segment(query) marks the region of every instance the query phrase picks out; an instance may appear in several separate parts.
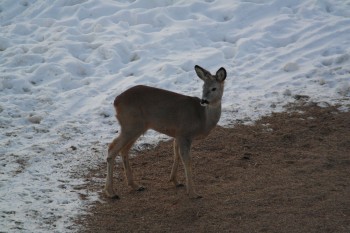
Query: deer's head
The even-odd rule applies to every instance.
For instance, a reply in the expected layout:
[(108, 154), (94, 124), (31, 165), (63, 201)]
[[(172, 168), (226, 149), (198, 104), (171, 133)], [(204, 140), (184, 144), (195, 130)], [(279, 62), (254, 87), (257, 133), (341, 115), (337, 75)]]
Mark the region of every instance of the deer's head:
[(197, 65), (196, 64), (195, 69), (195, 70), (199, 78), (203, 80), (204, 82), (203, 88), (202, 97), (200, 104), (203, 106), (212, 105), (216, 105), (221, 103), (222, 96), (224, 91), (224, 79), (225, 81), (227, 75), (226, 70), (222, 67), (217, 71), (215, 75), (213, 75), (208, 71), (201, 67)]

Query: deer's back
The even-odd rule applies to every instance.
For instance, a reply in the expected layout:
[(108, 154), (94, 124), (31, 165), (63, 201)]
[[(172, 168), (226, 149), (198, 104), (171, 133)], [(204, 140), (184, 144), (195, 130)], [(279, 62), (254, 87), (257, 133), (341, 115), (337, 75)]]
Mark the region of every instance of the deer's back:
[(121, 125), (126, 124), (126, 125), (141, 124), (148, 129), (150, 128), (170, 136), (176, 136), (176, 134), (183, 134), (189, 131), (193, 134), (193, 131), (199, 130), (204, 122), (204, 109), (200, 104), (199, 98), (187, 96), (161, 89), (140, 85), (130, 88), (115, 98), (114, 105), (117, 112), (117, 117)]

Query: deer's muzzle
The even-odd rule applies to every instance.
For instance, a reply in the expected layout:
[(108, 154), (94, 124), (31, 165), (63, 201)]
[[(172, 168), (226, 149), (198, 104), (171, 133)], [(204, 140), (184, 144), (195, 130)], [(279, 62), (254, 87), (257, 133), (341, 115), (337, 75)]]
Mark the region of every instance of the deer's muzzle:
[(206, 106), (210, 103), (205, 99), (201, 99), (200, 103), (202, 106)]

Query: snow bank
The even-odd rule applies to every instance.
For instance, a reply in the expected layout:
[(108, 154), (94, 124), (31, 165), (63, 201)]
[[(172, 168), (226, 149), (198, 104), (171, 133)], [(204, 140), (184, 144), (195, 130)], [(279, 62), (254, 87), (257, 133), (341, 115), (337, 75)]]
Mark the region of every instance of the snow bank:
[[(282, 110), (283, 105), (293, 100), (296, 95), (308, 95), (313, 101), (343, 104), (344, 109), (349, 108), (350, 86), (350, 2), (341, 0), (285, 0), (247, 0), (235, 1), (221, 0), (193, 1), (133, 0), (75, 0), (69, 1), (3, 0), (0, 4), (0, 177), (0, 229), (7, 232), (46, 232), (50, 230), (57, 232), (75, 230), (71, 220), (90, 202), (98, 199), (96, 194), (87, 193), (79, 187), (85, 181), (78, 178), (90, 168), (104, 161), (104, 153), (107, 145), (116, 134), (118, 127), (112, 106), (114, 97), (132, 85), (143, 84), (175, 91), (188, 95), (201, 96), (201, 81), (196, 77), (193, 67), (198, 64), (214, 72), (223, 65), (228, 73), (223, 103), (222, 125), (227, 125), (240, 121), (250, 121), (269, 113)], [(139, 141), (138, 146), (156, 141), (160, 136), (151, 132)]]

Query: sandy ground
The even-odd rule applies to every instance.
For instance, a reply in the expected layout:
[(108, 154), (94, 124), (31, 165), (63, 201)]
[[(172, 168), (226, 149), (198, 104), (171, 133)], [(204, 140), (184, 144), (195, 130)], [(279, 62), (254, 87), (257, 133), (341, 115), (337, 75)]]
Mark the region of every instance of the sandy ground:
[[(90, 192), (99, 192), (101, 201), (89, 207), (89, 215), (84, 215), (75, 221), (80, 226), (81, 232), (309, 232), (350, 232), (350, 112), (338, 112), (336, 107), (321, 108), (314, 104), (291, 106), (287, 112), (273, 114), (260, 120), (253, 126), (238, 124), (231, 128), (216, 127), (206, 139), (193, 144), (192, 151), (195, 180), (197, 192), (203, 195), (203, 199), (187, 199), (185, 188), (176, 188), (168, 181), (172, 163), (172, 141), (160, 143), (156, 148), (137, 152), (137, 156), (130, 159), (135, 173), (135, 179), (147, 189), (142, 192), (130, 191), (126, 184), (120, 162), (115, 166), (119, 174), (115, 180), (115, 186), (121, 199), (113, 200), (106, 198), (102, 192), (103, 184), (92, 181), (94, 177), (105, 177), (106, 165), (102, 163), (99, 169), (91, 171), (87, 179), (92, 180), (86, 188)], [(179, 171), (180, 180), (184, 182), (184, 173), (182, 167)]]

